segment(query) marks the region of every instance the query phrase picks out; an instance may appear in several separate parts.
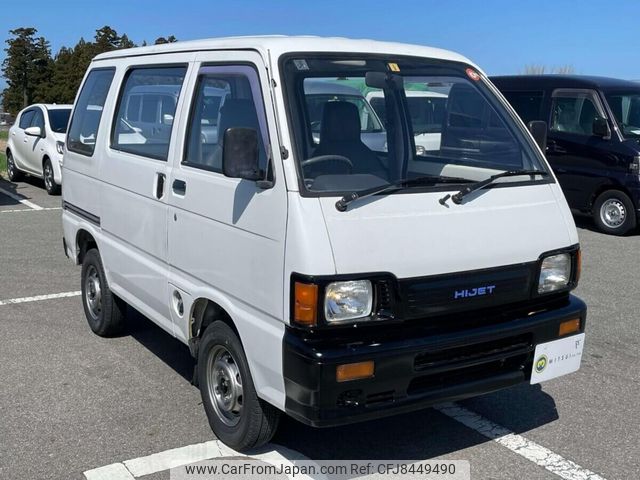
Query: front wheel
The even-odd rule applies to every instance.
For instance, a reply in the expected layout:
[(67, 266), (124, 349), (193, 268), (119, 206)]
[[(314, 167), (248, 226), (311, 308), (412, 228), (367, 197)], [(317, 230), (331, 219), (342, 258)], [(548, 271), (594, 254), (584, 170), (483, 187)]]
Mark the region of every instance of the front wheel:
[(50, 159), (46, 158), (44, 162), (43, 167), (43, 177), (45, 185), (46, 190), (49, 195), (58, 195), (60, 192), (60, 186), (55, 183), (53, 167), (52, 166)]
[(633, 203), (629, 197), (623, 192), (616, 190), (609, 190), (599, 195), (594, 203), (593, 212), (594, 220), (600, 231), (610, 234), (617, 235), (623, 235), (636, 227), (636, 216)]
[(232, 328), (222, 321), (215, 321), (205, 331), (200, 344), (198, 356), (198, 380), (204, 407), (212, 430), (223, 443), (240, 452), (256, 448), (268, 442), (276, 432), (281, 412), (271, 405), (258, 398), (240, 340)]
[(6, 158), (7, 156), (7, 175), (9, 180), (13, 182), (20, 181), (24, 175), (17, 168), (13, 157), (11, 152), (7, 150)]

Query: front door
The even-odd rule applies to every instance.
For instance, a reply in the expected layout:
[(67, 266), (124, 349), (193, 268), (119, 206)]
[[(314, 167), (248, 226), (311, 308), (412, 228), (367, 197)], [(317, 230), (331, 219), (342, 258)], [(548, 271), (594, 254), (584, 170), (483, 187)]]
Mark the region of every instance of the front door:
[[(197, 55), (197, 73), (190, 78), (188, 117), (184, 137), (180, 143), (183, 152), (177, 158), (169, 188), (170, 214), (168, 232), (169, 258), (172, 282), (195, 299), (204, 296), (219, 303), (230, 302), (239, 309), (265, 319), (257, 324), (248, 342), (261, 341), (260, 328), (271, 328), (269, 322), (281, 324), (283, 309), (284, 244), (286, 225), (286, 189), (280, 161), (274, 114), (264, 64), (260, 56), (253, 52), (204, 52)], [(260, 189), (255, 182), (226, 177), (222, 172), (223, 132), (232, 127), (254, 128), (258, 131), (261, 167), (273, 181), (272, 188)], [(189, 339), (188, 321), (181, 321), (176, 327), (176, 335)]]
[(551, 118), (546, 156), (558, 178), (566, 198), (571, 208), (582, 210), (588, 209), (591, 195), (602, 182), (603, 177), (607, 174), (606, 165), (610, 149), (610, 139), (600, 137), (593, 134), (593, 123), (596, 118), (608, 118), (596, 92), (592, 90), (559, 89), (554, 91), (552, 97)]

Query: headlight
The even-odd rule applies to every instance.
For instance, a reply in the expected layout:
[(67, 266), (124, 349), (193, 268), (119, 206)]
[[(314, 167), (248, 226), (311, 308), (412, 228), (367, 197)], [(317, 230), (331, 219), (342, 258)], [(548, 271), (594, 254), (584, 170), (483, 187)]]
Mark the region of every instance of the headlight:
[(568, 286), (571, 277), (572, 261), (569, 253), (561, 253), (544, 258), (541, 264), (539, 278), (538, 293), (542, 294), (560, 290)]
[(64, 154), (64, 142), (60, 141), (57, 141), (56, 144), (56, 149), (59, 154), (62, 155)]
[(371, 281), (367, 280), (359, 280), (355, 281), (347, 281), (335, 282), (328, 284), (325, 290), (324, 311), (326, 321), (330, 323), (337, 323), (355, 319), (365, 317), (371, 314), (373, 301), (373, 289)]

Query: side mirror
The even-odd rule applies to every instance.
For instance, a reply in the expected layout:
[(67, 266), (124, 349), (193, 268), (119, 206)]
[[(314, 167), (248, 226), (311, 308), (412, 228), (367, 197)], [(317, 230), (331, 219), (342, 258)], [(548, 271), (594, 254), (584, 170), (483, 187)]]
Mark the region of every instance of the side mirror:
[(166, 125), (171, 126), (173, 123), (174, 119), (173, 115), (167, 114), (163, 114), (163, 124)]
[(610, 137), (610, 132), (607, 120), (604, 118), (596, 117), (593, 122), (592, 131), (593, 135), (600, 137)]
[(240, 127), (233, 127), (225, 130), (224, 134), (222, 158), (222, 166), (224, 175), (231, 178), (237, 178), (255, 181), (263, 180), (264, 174), (259, 167), (258, 142), (258, 133), (256, 129)]
[(42, 131), (40, 127), (36, 126), (32, 126), (25, 129), (25, 134), (29, 136), (40, 137), (42, 137)]
[(538, 146), (539, 146), (541, 150), (545, 155), (547, 144), (547, 123), (544, 121), (530, 121), (528, 125), (529, 130)]

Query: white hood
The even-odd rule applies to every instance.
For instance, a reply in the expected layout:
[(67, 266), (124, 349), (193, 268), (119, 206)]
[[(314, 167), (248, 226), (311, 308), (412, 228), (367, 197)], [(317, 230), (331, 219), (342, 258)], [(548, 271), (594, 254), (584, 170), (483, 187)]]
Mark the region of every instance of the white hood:
[(344, 213), (335, 208), (336, 197), (323, 197), (319, 199), (328, 230), (337, 273), (391, 272), (399, 278), (403, 278), (473, 270), (534, 261), (544, 252), (572, 245), (578, 242), (576, 231), (563, 198), (554, 191), (558, 185), (536, 185), (486, 189), (466, 197), (463, 205), (456, 205), (450, 199), (444, 207), (438, 201), (446, 192), (414, 193), (399, 193), (375, 196), (352, 203)]

